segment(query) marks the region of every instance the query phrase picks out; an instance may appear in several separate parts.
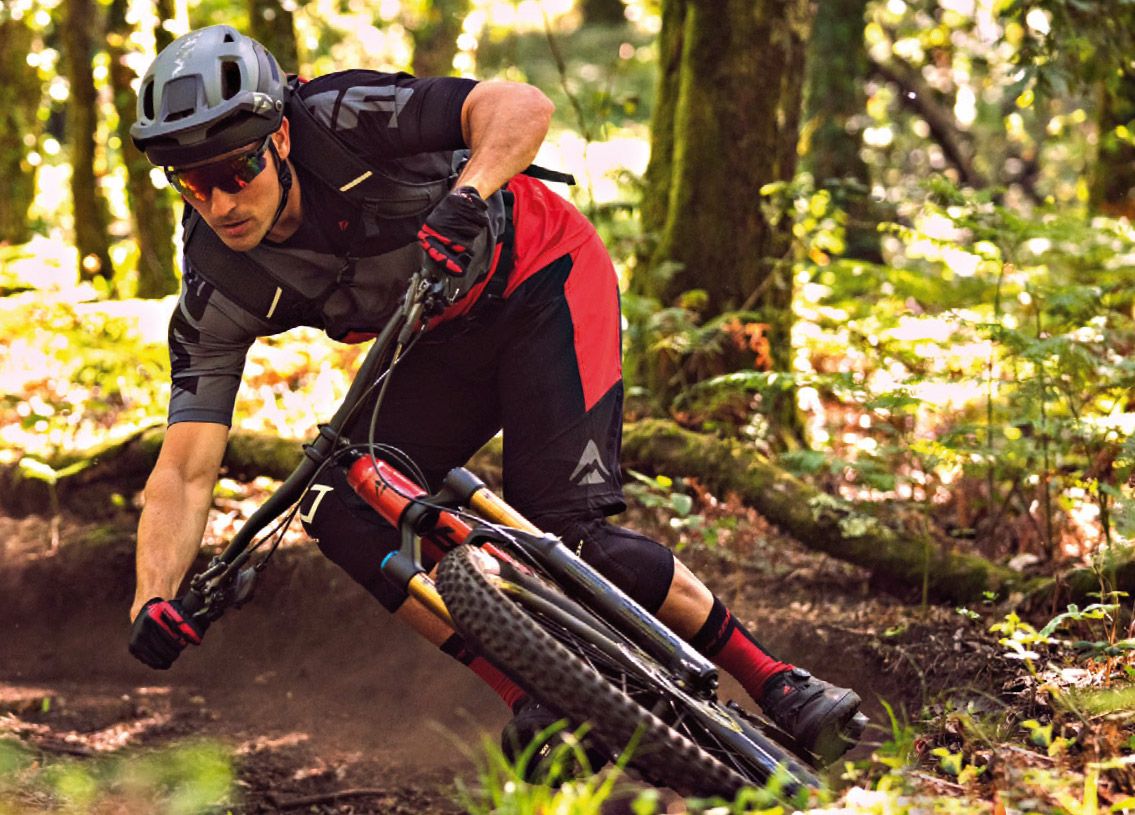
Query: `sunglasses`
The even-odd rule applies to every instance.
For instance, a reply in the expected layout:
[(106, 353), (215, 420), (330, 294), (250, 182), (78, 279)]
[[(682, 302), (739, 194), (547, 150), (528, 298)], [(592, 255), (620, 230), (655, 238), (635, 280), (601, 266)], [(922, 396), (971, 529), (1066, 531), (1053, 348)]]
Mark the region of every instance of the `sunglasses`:
[(267, 165), (266, 151), (271, 138), (269, 134), (259, 146), (248, 152), (189, 169), (164, 168), (165, 174), (171, 185), (182, 195), (200, 202), (205, 203), (215, 188), (229, 194), (235, 194), (241, 191), (263, 171)]

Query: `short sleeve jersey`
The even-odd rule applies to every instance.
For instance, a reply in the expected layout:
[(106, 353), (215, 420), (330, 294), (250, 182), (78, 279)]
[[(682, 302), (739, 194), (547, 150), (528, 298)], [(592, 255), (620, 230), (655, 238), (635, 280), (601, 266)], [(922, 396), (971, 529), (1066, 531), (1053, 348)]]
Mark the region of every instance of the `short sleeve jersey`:
[[(461, 130), (461, 108), (475, 81), (455, 78), (416, 78), (408, 75), (355, 70), (325, 75), (301, 85), (299, 93), (313, 113), (365, 162), (381, 166), (386, 161), (411, 160), (416, 154), (456, 150), (465, 147)], [(170, 322), (169, 337), (172, 385), (168, 422), (199, 421), (229, 425), (248, 349), (256, 338), (279, 330), (242, 308), (194, 272), (186, 260), (181, 293)], [(293, 164), (300, 182), (304, 219), (298, 231), (281, 245), (292, 249), (335, 254), (358, 248), (359, 213), (346, 200)], [(364, 251), (379, 254), (414, 244), (420, 221), (402, 220), (369, 239)]]

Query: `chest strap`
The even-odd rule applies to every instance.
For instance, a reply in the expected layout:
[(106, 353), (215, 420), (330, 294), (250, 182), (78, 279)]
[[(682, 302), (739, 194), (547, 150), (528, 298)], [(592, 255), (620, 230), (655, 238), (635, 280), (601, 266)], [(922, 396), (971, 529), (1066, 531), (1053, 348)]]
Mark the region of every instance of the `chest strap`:
[(319, 325), (321, 321), (314, 312), (312, 300), (278, 278), (268, 269), (254, 261), (247, 254), (231, 251), (187, 204), (188, 215), (184, 220), (184, 246), (191, 271), (209, 283), (243, 309), (279, 330), (285, 330), (300, 325)]

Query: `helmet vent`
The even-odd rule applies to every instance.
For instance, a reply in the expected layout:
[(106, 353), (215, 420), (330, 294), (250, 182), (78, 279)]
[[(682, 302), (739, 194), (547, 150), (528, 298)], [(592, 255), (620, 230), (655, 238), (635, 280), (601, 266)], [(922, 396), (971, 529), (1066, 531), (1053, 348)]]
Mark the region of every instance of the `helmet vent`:
[(142, 110), (143, 118), (149, 120), (153, 120), (155, 115), (154, 98), (154, 82), (150, 81), (145, 86), (142, 93)]
[(237, 62), (231, 61), (223, 61), (221, 67), (222, 98), (227, 100), (236, 95), (241, 89), (241, 78), (240, 67)]

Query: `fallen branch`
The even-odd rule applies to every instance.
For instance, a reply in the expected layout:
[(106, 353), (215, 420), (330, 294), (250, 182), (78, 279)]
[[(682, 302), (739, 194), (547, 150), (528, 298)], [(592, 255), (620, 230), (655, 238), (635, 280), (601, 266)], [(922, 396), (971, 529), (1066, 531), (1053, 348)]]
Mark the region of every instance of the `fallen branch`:
[(377, 788), (354, 788), (326, 793), (290, 798), (281, 798), (270, 792), (265, 796), (265, 800), (273, 807), (280, 810), (303, 808), (323, 804), (333, 804), (343, 799), (365, 797), (376, 797), (388, 795), (390, 791)]

